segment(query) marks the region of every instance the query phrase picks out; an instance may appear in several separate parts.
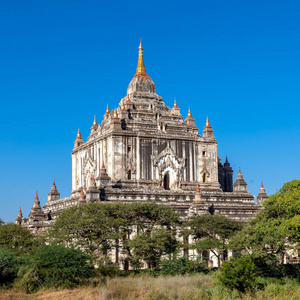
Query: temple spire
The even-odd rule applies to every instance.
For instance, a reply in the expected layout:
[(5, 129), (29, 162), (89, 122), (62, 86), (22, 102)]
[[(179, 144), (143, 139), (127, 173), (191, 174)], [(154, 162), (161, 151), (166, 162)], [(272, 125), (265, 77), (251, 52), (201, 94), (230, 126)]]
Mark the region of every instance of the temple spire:
[(78, 139), (82, 139), (80, 128), (78, 128), (77, 137)]
[(208, 117), (208, 115), (206, 121), (205, 126), (210, 126), (209, 120)]
[(146, 73), (145, 65), (144, 64), (143, 53), (143, 49), (142, 44), (140, 39), (140, 44), (138, 50), (139, 48), (139, 54), (137, 68), (135, 77), (136, 76), (149, 77)]
[(207, 116), (203, 132), (203, 137), (208, 138), (206, 137), (210, 138), (213, 138), (213, 131), (209, 121), (208, 116)]
[(76, 138), (74, 144), (74, 148), (75, 148), (83, 144), (84, 144), (84, 142), (81, 135), (80, 129), (78, 127), (78, 130)]
[(94, 126), (98, 127), (97, 126), (96, 116), (94, 116), (93, 126)]
[(121, 110), (124, 111), (125, 109), (124, 101), (122, 98), (121, 103)]
[(15, 224), (21, 225), (23, 217), (21, 209), (21, 208), (20, 206), (18, 215), (15, 221)]
[(116, 107), (115, 107), (113, 115), (114, 118), (118, 118), (118, 115)]

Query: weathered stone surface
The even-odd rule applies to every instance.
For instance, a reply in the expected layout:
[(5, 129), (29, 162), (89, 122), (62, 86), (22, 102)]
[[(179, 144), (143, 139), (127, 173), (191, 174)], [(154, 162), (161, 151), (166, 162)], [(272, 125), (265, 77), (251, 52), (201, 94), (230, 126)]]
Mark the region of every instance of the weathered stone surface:
[[(83, 141), (79, 129), (72, 153), (72, 189), (71, 196), (61, 199), (54, 183), (48, 196), (48, 200), (44, 207), (44, 213), (40, 210), (35, 213), (38, 218), (32, 218), (33, 214), (27, 219), (18, 220), (22, 225), (30, 228), (36, 233), (51, 225), (56, 218), (57, 213), (71, 206), (90, 202), (105, 201), (130, 203), (152, 201), (173, 207), (183, 217), (194, 214), (210, 213), (212, 206), (214, 213), (224, 215), (240, 221), (245, 221), (253, 217), (261, 207), (254, 203), (254, 198), (247, 190), (247, 185), (240, 172), (236, 182), (232, 186), (232, 175), (233, 171), (226, 159), (224, 166), (218, 161), (217, 150), (217, 142), (207, 117), (202, 136), (199, 133), (190, 110), (186, 119), (181, 116), (176, 100), (172, 109), (164, 104), (163, 99), (157, 95), (154, 83), (146, 73), (140, 50), (138, 69), (137, 73), (131, 81), (127, 90), (127, 94), (120, 102), (117, 108), (111, 111), (107, 108), (101, 124), (97, 124), (95, 117), (87, 142)], [(196, 194), (197, 183), (201, 192)]]

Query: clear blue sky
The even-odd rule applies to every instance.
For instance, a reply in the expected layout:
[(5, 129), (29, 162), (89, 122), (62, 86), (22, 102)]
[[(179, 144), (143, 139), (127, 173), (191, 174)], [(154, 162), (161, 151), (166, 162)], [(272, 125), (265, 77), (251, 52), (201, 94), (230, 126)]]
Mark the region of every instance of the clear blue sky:
[(135, 72), (138, 54), (139, 37), (142, 36), (146, 69), (156, 85), (157, 93), (164, 98), (166, 105), (172, 106), (175, 96), (185, 118), (189, 105), (201, 133), (208, 114), (218, 142), (218, 153), (224, 163), (226, 154), (235, 172), (234, 179), (240, 166), (250, 192), (257, 196), (262, 179), (268, 194), (272, 194), (286, 182), (299, 177), (300, 123), (299, 119), (300, 105), (300, 1), (247, 1), (243, 0), (229, 1), (160, 1), (71, 1), (66, 0), (6, 1), (2, 0), (0, 14), (0, 129), (0, 217), (6, 221), (14, 221), (21, 205), (24, 216), (28, 216), (37, 189), (43, 206), (46, 200), (54, 177), (62, 197), (69, 196), (71, 189), (71, 150), (79, 126), (86, 141), (95, 114), (101, 122), (107, 104), (112, 108), (125, 96), (127, 87)]

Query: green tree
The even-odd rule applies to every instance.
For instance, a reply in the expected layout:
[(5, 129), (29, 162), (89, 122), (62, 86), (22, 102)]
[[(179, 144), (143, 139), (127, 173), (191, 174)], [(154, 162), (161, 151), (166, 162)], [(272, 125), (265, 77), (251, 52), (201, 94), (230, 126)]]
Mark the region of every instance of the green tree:
[(12, 283), (17, 276), (18, 269), (19, 265), (19, 262), (13, 251), (6, 249), (1, 249), (0, 247), (0, 286), (3, 285), (7, 285), (12, 284)]
[(94, 269), (90, 264), (90, 257), (78, 249), (68, 248), (58, 245), (45, 245), (38, 248), (26, 257), (25, 262), (18, 272), (18, 277), (16, 281), (16, 286), (22, 288), (30, 293), (34, 292), (43, 287), (61, 287), (68, 288), (76, 286), (82, 280), (90, 277), (94, 275)]
[(161, 259), (159, 263), (158, 269), (158, 273), (162, 275), (170, 275), (174, 276), (179, 275), (190, 274), (202, 272), (208, 274), (209, 270), (206, 266), (206, 262), (199, 259), (199, 257), (196, 259), (190, 259), (187, 255), (183, 255), (185, 256), (179, 257), (175, 256), (170, 259)]
[(23, 228), (19, 225), (18, 225), (11, 223), (7, 223), (9, 224), (1, 225), (0, 228), (0, 247), (10, 249), (14, 251), (17, 255), (28, 253), (30, 251), (36, 246), (36, 242), (34, 236), (30, 233), (28, 229)]
[(67, 246), (72, 245), (84, 250), (90, 255), (105, 257), (110, 249), (120, 241), (127, 251), (129, 256), (131, 255), (129, 246), (126, 242), (133, 229), (137, 229), (139, 233), (143, 233), (147, 231), (150, 237), (153, 229), (160, 226), (164, 226), (170, 228), (175, 228), (176, 224), (179, 224), (179, 216), (169, 207), (152, 203), (136, 204), (132, 204), (101, 202), (103, 203), (90, 203), (85, 205), (72, 207), (60, 213), (55, 223), (48, 232), (47, 237), (47, 241), (57, 245), (57, 243)]
[(186, 225), (190, 229), (189, 232), (194, 236), (195, 242), (192, 247), (193, 247), (200, 251), (203, 250), (210, 250), (217, 258), (218, 262), (218, 266), (220, 266), (222, 258), (223, 253), (229, 249), (228, 244), (229, 239), (237, 232), (242, 229), (242, 224), (228, 218), (224, 216), (216, 215), (203, 215), (199, 216), (194, 216), (190, 218)]
[(244, 253), (252, 254), (257, 257), (268, 255), (271, 256), (276, 256), (280, 258), (281, 263), (283, 263), (283, 258), (288, 250), (293, 249), (296, 254), (299, 250), (300, 244), (300, 180), (294, 180), (284, 184), (278, 193), (270, 196), (264, 203), (264, 207), (254, 219), (232, 240), (231, 245), (232, 248), (238, 249)]
[(60, 213), (55, 223), (49, 231), (47, 235), (50, 242), (54, 244), (58, 243), (67, 246), (71, 245), (83, 249), (90, 255), (107, 255), (109, 249), (115, 244), (115, 240), (124, 238), (129, 227), (130, 219), (128, 215), (127, 207), (121, 203), (114, 204), (100, 203), (90, 203), (85, 205), (72, 207)]
[(0, 225), (4, 225), (5, 223), (0, 217)]
[(136, 235), (133, 239), (128, 241), (127, 244), (132, 250), (133, 254), (133, 260), (138, 261), (142, 260), (146, 261), (148, 265), (151, 269), (156, 266), (159, 261), (163, 255), (175, 254), (179, 248), (180, 244), (170, 229), (162, 228), (154, 228), (150, 231), (144, 231), (143, 233)]
[(253, 290), (255, 283), (256, 276), (255, 271), (255, 266), (253, 262), (249, 256), (245, 256), (241, 258), (232, 259), (228, 262), (224, 262), (219, 274), (218, 278), (221, 283), (226, 287), (232, 290), (235, 289), (241, 292), (245, 292), (251, 290)]

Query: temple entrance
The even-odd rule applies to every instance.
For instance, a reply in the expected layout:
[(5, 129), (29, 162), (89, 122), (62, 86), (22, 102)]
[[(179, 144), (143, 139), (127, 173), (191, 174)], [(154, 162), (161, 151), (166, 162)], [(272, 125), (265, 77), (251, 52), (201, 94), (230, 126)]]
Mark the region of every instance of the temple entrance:
[(166, 190), (170, 190), (170, 176), (168, 171), (164, 176), (163, 183), (164, 189)]

